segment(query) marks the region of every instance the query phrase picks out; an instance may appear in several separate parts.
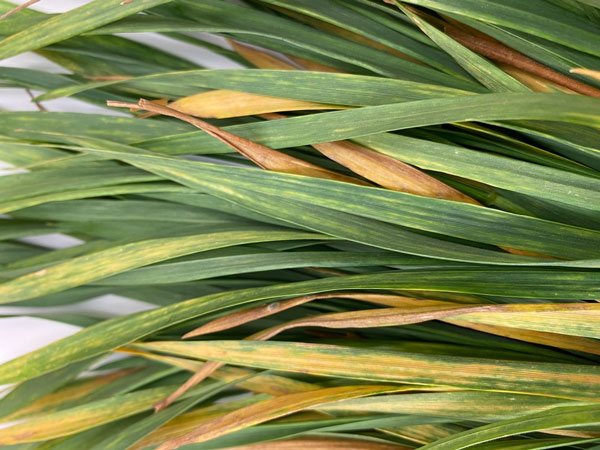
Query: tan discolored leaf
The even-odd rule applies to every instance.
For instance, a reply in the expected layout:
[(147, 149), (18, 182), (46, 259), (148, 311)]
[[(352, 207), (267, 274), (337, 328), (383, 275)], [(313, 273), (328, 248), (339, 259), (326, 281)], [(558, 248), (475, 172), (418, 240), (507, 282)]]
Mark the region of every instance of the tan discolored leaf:
[(18, 12), (23, 9), (27, 8), (32, 5), (39, 2), (41, 0), (29, 0), (24, 3), (3, 14), (0, 16), (0, 20), (2, 20)]
[[(243, 310), (222, 317), (184, 335), (183, 338), (188, 338), (218, 331), (253, 321), (313, 300), (321, 298), (328, 298), (336, 296), (331, 294), (319, 294), (299, 297)], [(155, 411), (160, 411), (166, 408), (179, 398), (190, 389), (214, 373), (217, 369), (221, 368), (224, 364), (213, 361), (207, 361), (195, 370), (194, 375), (167, 397), (155, 405)]]
[(343, 296), (343, 294), (333, 293), (320, 294), (304, 296), (258, 306), (234, 312), (223, 316), (213, 320), (208, 323), (189, 332), (183, 336), (184, 339), (225, 330), (269, 316), (288, 309), (314, 300), (339, 296)]
[(386, 430), (387, 433), (391, 434), (418, 444), (423, 445), (465, 430), (465, 428), (457, 425), (447, 424), (423, 424), (421, 425), (415, 425), (404, 427), (396, 427)]
[[(474, 322), (481, 321), (509, 323), (516, 326), (522, 323), (531, 323), (530, 317), (547, 317), (546, 328), (552, 327), (567, 334), (571, 332), (582, 332), (597, 322), (594, 315), (599, 306), (592, 304), (542, 304), (512, 305), (485, 305), (469, 306), (438, 301), (406, 299), (401, 307), (328, 314), (301, 319), (275, 326), (248, 337), (249, 340), (264, 340), (269, 339), (283, 331), (298, 327), (363, 328), (395, 326), (432, 320), (443, 320), (460, 325), (472, 317)], [(534, 342), (561, 347), (561, 342), (565, 342), (563, 347), (598, 354), (598, 346), (594, 340), (568, 336), (561, 340), (559, 334), (534, 334), (512, 327), (513, 332), (504, 335)], [(252, 310), (242, 311), (216, 320), (190, 333), (186, 337), (195, 336), (228, 328), (228, 318), (232, 318), (231, 325), (241, 324), (241, 319), (250, 320), (254, 313), (254, 319), (271, 314), (268, 304)], [(184, 392), (208, 376), (223, 364), (208, 361), (191, 379), (167, 400), (167, 405)], [(560, 323), (565, 323), (559, 319), (565, 316), (572, 317), (568, 324), (561, 327)], [(290, 307), (307, 299), (291, 299)], [(485, 332), (489, 330), (479, 327), (472, 327)], [(459, 317), (458, 322), (447, 317)], [(358, 293), (354, 298), (361, 298)], [(344, 294), (336, 294), (343, 298)]]
[(553, 92), (558, 91), (570, 94), (576, 94), (576, 92), (570, 89), (534, 74), (532, 74), (523, 70), (507, 64), (501, 63), (496, 64), (505, 72), (535, 92)]
[(286, 330), (299, 327), (351, 328), (364, 328), (396, 326), (434, 320), (449, 316), (456, 315), (458, 311), (494, 311), (495, 305), (475, 306), (451, 305), (421, 306), (417, 305), (407, 308), (387, 308), (326, 314), (311, 317), (281, 324), (254, 334), (252, 338), (256, 340), (266, 340)]
[(448, 306), (448, 302), (440, 302), (414, 299), (415, 298), (392, 295), (363, 293), (341, 292), (334, 292), (300, 297), (267, 304), (238, 311), (222, 316), (208, 323), (189, 332), (183, 336), (184, 339), (225, 330), (265, 317), (272, 315), (285, 310), (317, 299), (334, 298), (349, 298), (397, 308), (407, 306), (429, 306), (433, 305)]
[[(399, 160), (349, 141), (334, 141), (314, 144), (311, 145), (325, 156), (367, 179), (388, 189), (434, 198), (439, 198), (477, 205), (482, 205), (470, 197), (414, 167)], [(273, 120), (287, 117), (280, 114), (268, 114), (263, 117)]]
[(271, 54), (257, 48), (246, 45), (231, 39), (227, 39), (228, 42), (239, 55), (257, 67), (263, 69), (290, 70), (298, 70), (297, 67), (282, 60), (276, 57)]
[[(466, 305), (433, 301), (415, 300), (400, 307), (352, 311), (320, 315), (284, 323), (256, 333), (247, 339), (252, 340), (266, 340), (286, 330), (299, 327), (352, 328), (365, 328), (395, 326), (442, 319), (450, 317), (463, 321), (489, 323), (493, 324), (506, 323), (523, 328), (551, 329), (556, 332), (560, 331), (564, 334), (576, 334), (597, 336), (599, 304), (523, 304), (495, 305)], [(543, 318), (543, 325), (536, 319)]]
[(312, 144), (319, 152), (367, 179), (388, 189), (429, 197), (457, 201), (477, 205), (481, 205), (476, 200), (445, 184), (410, 165), (357, 144), (345, 140), (325, 143)]
[(212, 90), (176, 100), (167, 106), (185, 114), (206, 118), (230, 118), (274, 112), (304, 110), (326, 110), (345, 109), (349, 107), (321, 103), (274, 97), (237, 91), (225, 90)]

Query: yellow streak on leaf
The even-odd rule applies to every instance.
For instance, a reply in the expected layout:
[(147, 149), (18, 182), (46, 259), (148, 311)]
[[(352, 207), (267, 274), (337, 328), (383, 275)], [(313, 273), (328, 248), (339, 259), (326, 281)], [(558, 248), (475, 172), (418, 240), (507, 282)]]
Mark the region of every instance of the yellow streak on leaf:
[(169, 439), (175, 438), (190, 432), (200, 425), (216, 418), (222, 415), (238, 409), (254, 402), (268, 398), (266, 395), (260, 395), (249, 398), (244, 398), (239, 400), (235, 400), (225, 403), (221, 403), (197, 409), (183, 414), (175, 418), (146, 436), (130, 448), (136, 450), (145, 448), (151, 445), (155, 445)]
[[(480, 331), (496, 335), (538, 344), (600, 355), (600, 343), (596, 340), (581, 337), (555, 333), (530, 330), (498, 325), (491, 325), (483, 323), (471, 322), (465, 320), (451, 319), (446, 318), (441, 320), (455, 325)], [(510, 323), (510, 320), (506, 322)]]
[(31, 418), (39, 414), (46, 413), (54, 410), (64, 403), (72, 401), (81, 398), (122, 377), (131, 374), (138, 369), (125, 369), (82, 381), (81, 383), (61, 389), (56, 392), (46, 395), (22, 409), (2, 418), (2, 422), (11, 422), (25, 417)]
[(321, 389), (305, 393), (291, 394), (262, 401), (229, 413), (205, 423), (186, 435), (172, 439), (159, 446), (156, 450), (171, 450), (187, 444), (204, 442), (232, 432), (265, 422), (316, 406), (341, 400), (398, 391), (399, 387), (390, 385), (360, 385), (356, 386), (346, 386)]
[(350, 449), (355, 450), (409, 450), (412, 448), (401, 445), (353, 439), (333, 438), (303, 438), (299, 438), (238, 446), (229, 448), (228, 450), (296, 450), (300, 449), (321, 450), (346, 450)]
[[(301, 326), (317, 326), (333, 328), (386, 326), (390, 324), (395, 325), (409, 323), (415, 323), (451, 315), (454, 310), (467, 311), (475, 310), (479, 311), (482, 307), (466, 307), (452, 303), (405, 298), (388, 295), (353, 293), (329, 293), (299, 297), (279, 302), (272, 303), (234, 312), (216, 319), (186, 334), (183, 338), (188, 338), (220, 331), (244, 324), (317, 299), (341, 297), (346, 298), (353, 298), (379, 304), (387, 304), (394, 301), (396, 305), (410, 309), (405, 312), (398, 308), (393, 308), (324, 315), (282, 324), (253, 334), (244, 339), (249, 340), (267, 340), (279, 333), (288, 329)], [(157, 412), (166, 408), (189, 390), (221, 368), (225, 364), (217, 361), (207, 361), (197, 369), (193, 376), (166, 398), (154, 406)], [(387, 325), (381, 325), (387, 320)]]
[(15, 424), (6, 428), (0, 429), (0, 446), (20, 443), (42, 441), (67, 436), (122, 418), (127, 417), (147, 409), (149, 405), (163, 394), (164, 388), (159, 387), (128, 393), (87, 403), (50, 413), (46, 413), (26, 421)]
[[(393, 380), (397, 382), (435, 385), (458, 388), (466, 388), (540, 395), (568, 399), (599, 402), (597, 387), (600, 383), (600, 374), (595, 367), (586, 365), (540, 363), (533, 365), (523, 362), (462, 357), (435, 357), (430, 355), (379, 350), (371, 350), (335, 345), (283, 342), (229, 341), (161, 342), (139, 344), (144, 348), (157, 351), (227, 362), (235, 361), (236, 364), (324, 376), (333, 376), (377, 380)], [(522, 379), (528, 379), (524, 385)]]
[[(315, 389), (316, 385), (272, 374), (257, 374), (250, 378), (239, 383), (236, 385), (254, 392), (272, 395), (282, 395), (297, 392), (309, 391)], [(160, 355), (149, 352), (131, 348), (120, 348), (115, 351), (139, 356), (174, 366), (188, 371), (195, 372), (205, 364), (200, 361), (170, 356)], [(225, 366), (211, 374), (210, 377), (227, 382), (231, 382), (249, 376), (255, 372), (251, 370), (234, 367)]]
[[(223, 330), (259, 319), (293, 307), (299, 305), (318, 299), (336, 297), (338, 294), (328, 293), (323, 294), (319, 294), (304, 296), (250, 308), (232, 313), (217, 319), (186, 334), (182, 338), (187, 338)], [(207, 361), (195, 371), (194, 375), (190, 378), (176, 390), (166, 398), (155, 405), (155, 412), (163, 410), (179, 398), (190, 389), (211, 375), (218, 369), (224, 366), (223, 362)], [(252, 335), (246, 339), (253, 339), (257, 335)]]
[(572, 303), (570, 304), (503, 305), (503, 309), (490, 314), (475, 312), (455, 317), (459, 320), (504, 326), (508, 324), (512, 327), (541, 331), (594, 338), (600, 338), (600, 303)]

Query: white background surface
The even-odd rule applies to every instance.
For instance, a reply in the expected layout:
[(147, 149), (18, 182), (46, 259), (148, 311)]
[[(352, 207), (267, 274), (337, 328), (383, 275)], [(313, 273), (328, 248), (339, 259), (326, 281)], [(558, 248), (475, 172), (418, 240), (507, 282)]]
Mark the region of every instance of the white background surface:
[[(0, 319), (0, 364), (4, 362), (48, 344), (78, 331), (79, 327), (37, 318), (27, 317), (25, 314), (39, 312), (42, 308), (26, 308), (0, 307), (0, 316), (8, 314), (22, 314), (21, 317)], [(233, 68), (240, 67), (225, 58), (206, 50), (152, 33), (144, 33), (133, 35), (122, 35), (161, 49), (198, 63), (207, 68)], [(82, 311), (103, 317), (113, 317), (115, 313), (124, 314), (147, 309), (154, 306), (141, 302), (112, 295), (105, 295), (71, 307), (50, 308), (54, 311), (69, 312)], [(36, 69), (60, 73), (69, 73), (61, 67), (31, 52), (0, 61), (0, 66), (7, 66)], [(16, 89), (0, 88), (0, 110), (37, 110), (24, 89)], [(120, 114), (111, 110), (71, 99), (58, 99), (42, 103), (50, 111), (67, 111), (87, 113)], [(46, 12), (63, 12), (89, 2), (91, 0), (42, 0), (31, 8)], [(55, 234), (26, 239), (29, 242), (53, 248), (60, 248), (77, 244), (78, 240), (62, 235)], [(9, 165), (0, 161), (0, 174), (8, 175), (16, 171)], [(195, 37), (202, 37), (212, 42), (219, 40), (201, 33), (195, 33)], [(17, 4), (22, 4), (26, 0), (11, 0)], [(34, 91), (34, 95), (42, 93)]]

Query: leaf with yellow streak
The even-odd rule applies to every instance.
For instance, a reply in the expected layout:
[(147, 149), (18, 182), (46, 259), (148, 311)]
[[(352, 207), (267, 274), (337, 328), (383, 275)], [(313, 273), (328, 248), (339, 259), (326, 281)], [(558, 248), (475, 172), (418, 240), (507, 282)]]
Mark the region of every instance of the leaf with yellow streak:
[(600, 344), (597, 340), (557, 333), (537, 331), (497, 325), (490, 325), (482, 323), (464, 321), (450, 318), (442, 319), (442, 321), (463, 327), (468, 328), (487, 333), (533, 343), (593, 354), (600, 355)]
[(57, 409), (63, 404), (82, 398), (123, 377), (136, 371), (136, 369), (125, 369), (85, 380), (75, 385), (69, 386), (47, 395), (30, 404), (30, 405), (17, 411), (10, 415), (2, 418), (2, 422), (11, 422), (26, 417), (30, 418), (40, 414), (46, 414)]
[[(272, 395), (282, 395), (290, 393), (307, 391), (315, 389), (317, 385), (300, 381), (269, 373), (257, 373), (251, 378), (239, 382), (237, 386), (254, 392)], [(195, 360), (155, 354), (153, 353), (131, 348), (119, 348), (118, 352), (134, 355), (157, 361), (189, 371), (194, 372), (202, 367), (203, 363)], [(249, 377), (253, 372), (247, 369), (225, 366), (211, 374), (211, 377), (222, 381), (229, 382), (246, 377)]]
[(600, 335), (600, 303), (571, 303), (569, 304), (524, 304), (502, 305), (502, 309), (490, 313), (484, 312), (473, 312), (453, 317), (457, 320), (493, 325), (508, 326), (516, 328), (599, 339)]
[(114, 247), (64, 261), (35, 272), (26, 274), (0, 284), (0, 303), (19, 301), (81, 285), (129, 270), (164, 260), (199, 252), (242, 244), (279, 240), (311, 238), (314, 234), (285, 231), (267, 230), (255, 230), (233, 231), (144, 240)]
[(358, 450), (410, 450), (411, 447), (396, 444), (372, 441), (365, 440), (338, 438), (309, 438), (302, 437), (293, 439), (274, 441), (247, 445), (232, 447), (228, 450), (296, 450), (301, 449), (322, 450), (345, 450), (349, 449)]
[(269, 397), (261, 394), (236, 400), (232, 400), (225, 403), (221, 403), (199, 408), (189, 412), (182, 414), (149, 434), (130, 448), (136, 450), (145, 448), (151, 445), (156, 445), (169, 439), (175, 438), (192, 431), (200, 425), (230, 412), (235, 411), (248, 405), (267, 399)]
[(349, 379), (434, 385), (460, 388), (533, 394), (561, 398), (600, 402), (600, 368), (592, 365), (553, 363), (537, 363), (533, 365), (529, 362), (401, 352), (329, 345), (274, 341), (227, 340), (188, 342), (156, 342), (139, 344), (143, 349), (245, 366)]
[[(370, 301), (374, 303), (385, 304), (391, 301), (389, 297), (397, 297), (389, 295), (354, 293), (324, 293), (299, 297), (236, 311), (216, 319), (186, 334), (182, 338), (188, 338), (221, 331), (272, 315), (296, 306), (318, 299), (341, 297)], [(155, 410), (160, 411), (166, 408), (190, 389), (208, 377), (214, 375), (215, 371), (224, 366), (223, 362), (207, 361), (196, 369), (195, 374), (164, 400), (155, 405)], [(283, 328), (277, 327), (258, 332), (245, 339), (251, 340), (266, 340), (284, 330), (288, 324), (284, 324)], [(402, 305), (409, 306), (423, 307), (427, 301), (399, 297), (394, 299), (397, 304), (404, 299)], [(432, 301), (436, 306), (448, 308), (448, 303)]]
[(398, 386), (386, 385), (360, 385), (356, 386), (346, 386), (321, 389), (305, 393), (291, 394), (266, 400), (240, 409), (224, 415), (201, 425), (193, 431), (180, 437), (172, 439), (159, 446), (156, 450), (171, 450), (187, 444), (203, 442), (222, 436), (226, 434), (310, 408), (320, 405), (342, 400), (392, 392), (398, 390)]
[(0, 446), (20, 443), (41, 441), (74, 434), (90, 428), (131, 416), (150, 408), (153, 402), (161, 398), (169, 387), (159, 387), (116, 396), (88, 403), (84, 405), (44, 415), (0, 430)]

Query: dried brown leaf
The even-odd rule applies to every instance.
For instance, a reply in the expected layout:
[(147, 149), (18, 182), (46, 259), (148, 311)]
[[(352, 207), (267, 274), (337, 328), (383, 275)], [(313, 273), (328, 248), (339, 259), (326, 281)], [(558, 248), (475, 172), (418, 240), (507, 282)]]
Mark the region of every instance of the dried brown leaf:
[(337, 141), (333, 142), (313, 144), (313, 147), (324, 155), (369, 180), (388, 189), (428, 197), (437, 198), (479, 205), (481, 204), (470, 197), (413, 167), (396, 159), (348, 141)]
[(448, 24), (444, 26), (445, 33), (453, 39), (473, 51), (494, 61), (504, 63), (520, 69), (567, 88), (578, 93), (594, 97), (600, 97), (600, 90), (561, 74), (517, 51), (488, 36), (482, 36), (481, 32), (475, 35)]

